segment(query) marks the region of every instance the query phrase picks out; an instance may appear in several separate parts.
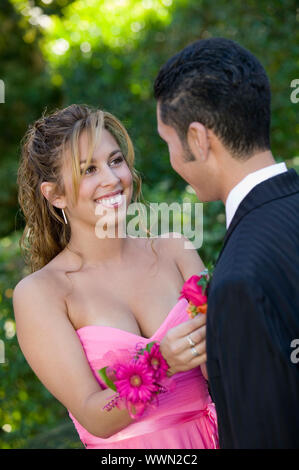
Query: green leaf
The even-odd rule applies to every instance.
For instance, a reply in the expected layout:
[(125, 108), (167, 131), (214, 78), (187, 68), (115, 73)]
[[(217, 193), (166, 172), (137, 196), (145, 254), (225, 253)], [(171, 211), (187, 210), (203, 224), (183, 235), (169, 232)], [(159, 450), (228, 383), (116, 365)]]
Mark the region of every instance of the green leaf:
[(201, 278), (197, 283), (197, 285), (202, 287), (202, 293), (204, 294), (209, 282), (210, 282), (213, 274), (214, 267), (212, 263), (210, 261), (207, 266), (200, 274)]
[(107, 375), (106, 370), (109, 367), (107, 366), (99, 370), (98, 371), (98, 372), (103, 381), (105, 382), (107, 386), (116, 392), (117, 392), (117, 390), (115, 384), (109, 379)]
[(197, 285), (202, 287), (202, 294), (204, 294), (207, 287), (208, 282), (206, 278), (201, 278), (197, 283)]
[(145, 349), (150, 353), (151, 349), (155, 343), (156, 342), (150, 342), (152, 343), (148, 343)]

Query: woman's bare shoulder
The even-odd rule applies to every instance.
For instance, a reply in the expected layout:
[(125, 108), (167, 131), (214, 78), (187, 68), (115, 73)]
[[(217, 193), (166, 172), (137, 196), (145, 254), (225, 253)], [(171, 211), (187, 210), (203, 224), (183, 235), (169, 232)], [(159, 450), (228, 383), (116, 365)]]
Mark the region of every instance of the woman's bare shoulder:
[(65, 275), (65, 269), (63, 272), (61, 265), (61, 260), (58, 261), (57, 257), (56, 257), (43, 267), (36, 271), (27, 275), (18, 282), (14, 289), (13, 296), (13, 301), (17, 298), (21, 300), (23, 296), (30, 296), (30, 293), (34, 294), (38, 291), (44, 296), (51, 301), (52, 295), (55, 295), (55, 299), (63, 300), (69, 287), (69, 281)]
[(158, 249), (163, 253), (165, 252), (169, 254), (171, 253), (176, 257), (178, 249), (180, 251), (185, 248), (194, 248), (190, 240), (180, 233), (176, 232), (168, 232), (160, 235), (154, 238), (153, 238), (155, 246)]
[(17, 284), (13, 290), (29, 289), (31, 287), (33, 288), (39, 285), (44, 284), (50, 288), (55, 282), (57, 277), (57, 272), (53, 269), (49, 269), (47, 265), (42, 268), (36, 271), (29, 274), (21, 279)]
[(185, 280), (194, 274), (199, 274), (204, 268), (204, 264), (198, 252), (192, 242), (182, 234), (175, 232), (170, 232), (161, 237), (157, 238), (159, 249), (160, 247), (160, 252), (165, 254), (172, 259), (176, 264)]

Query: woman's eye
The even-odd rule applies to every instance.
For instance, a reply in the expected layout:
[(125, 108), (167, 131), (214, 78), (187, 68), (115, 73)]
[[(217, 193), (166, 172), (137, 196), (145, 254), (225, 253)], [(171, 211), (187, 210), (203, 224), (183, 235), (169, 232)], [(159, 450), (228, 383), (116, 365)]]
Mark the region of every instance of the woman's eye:
[(86, 169), (85, 174), (90, 174), (89, 170), (91, 169), (95, 169), (96, 167), (92, 165), (93, 166), (90, 166)]
[(116, 164), (121, 163), (124, 159), (124, 157), (122, 156), (120, 156), (118, 157), (113, 160), (112, 160), (111, 164)]
[[(110, 165), (115, 166), (113, 165), (117, 165), (123, 162), (124, 160), (124, 156), (120, 155), (120, 156), (116, 158), (111, 161)], [(89, 174), (93, 173), (96, 169), (96, 166), (92, 165), (85, 170), (85, 174)], [(82, 175), (83, 171), (81, 168), (81, 173)]]

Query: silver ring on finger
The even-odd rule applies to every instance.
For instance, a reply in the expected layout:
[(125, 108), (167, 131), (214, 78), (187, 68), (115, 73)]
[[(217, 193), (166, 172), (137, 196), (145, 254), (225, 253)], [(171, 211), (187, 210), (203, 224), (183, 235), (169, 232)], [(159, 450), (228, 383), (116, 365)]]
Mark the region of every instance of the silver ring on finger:
[(194, 356), (199, 356), (199, 354), (195, 347), (191, 347), (191, 351)]
[(195, 344), (191, 337), (191, 335), (190, 333), (187, 337), (189, 343), (191, 347), (194, 347), (196, 343)]

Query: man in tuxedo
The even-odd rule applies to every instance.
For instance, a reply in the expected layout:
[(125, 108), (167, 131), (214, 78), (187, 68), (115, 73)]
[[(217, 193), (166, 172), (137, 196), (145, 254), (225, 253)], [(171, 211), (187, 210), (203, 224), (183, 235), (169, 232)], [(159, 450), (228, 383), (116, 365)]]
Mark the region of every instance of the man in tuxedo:
[(270, 149), (270, 88), (266, 72), (256, 57), (235, 42), (222, 38), (211, 38), (193, 43), (171, 58), (161, 69), (155, 81), (154, 90), (157, 101), (158, 132), (168, 145), (171, 165), (194, 189), (200, 201), (222, 200), (225, 205), (227, 231), (209, 288), (207, 319), (207, 365), (210, 391), (217, 410), (220, 448), (299, 448), (299, 369), (293, 350), (294, 340), (299, 339), (299, 177), (294, 169), (287, 169), (285, 163), (276, 163)]

